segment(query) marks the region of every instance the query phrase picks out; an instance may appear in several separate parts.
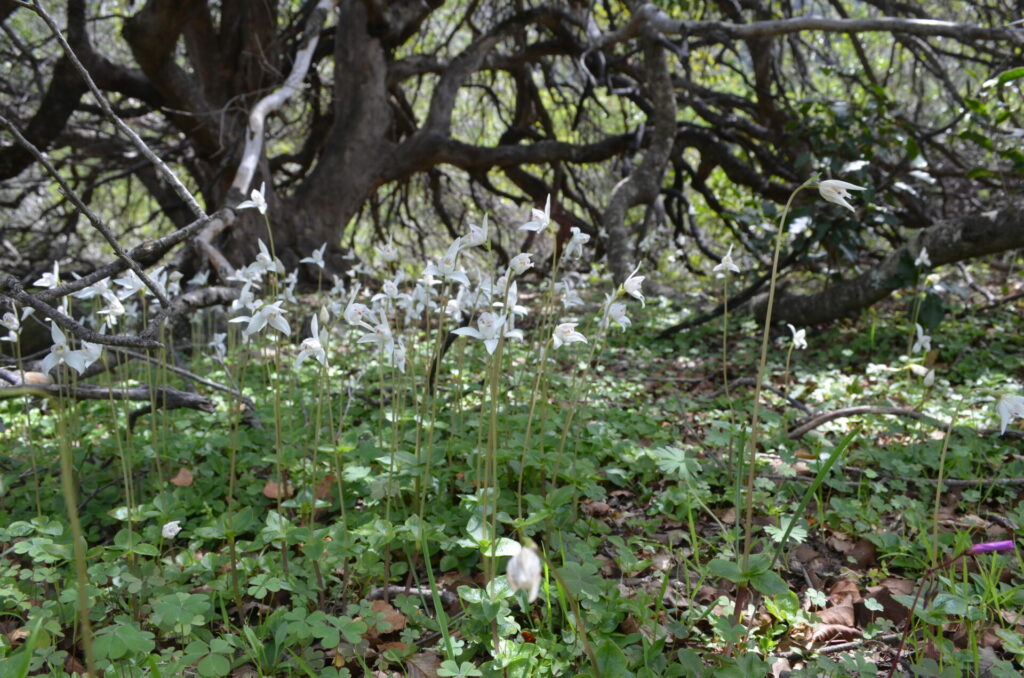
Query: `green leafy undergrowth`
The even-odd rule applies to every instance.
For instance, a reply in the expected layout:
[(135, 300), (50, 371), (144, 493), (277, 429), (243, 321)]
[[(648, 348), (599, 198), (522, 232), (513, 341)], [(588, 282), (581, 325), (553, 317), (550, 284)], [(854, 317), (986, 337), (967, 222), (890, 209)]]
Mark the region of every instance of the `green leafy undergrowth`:
[[(314, 373), (275, 368), (273, 354), (240, 347), (221, 364), (196, 353), (192, 369), (222, 381), (240, 378), (256, 410), (225, 394), (215, 414), (160, 410), (128, 428), (126, 408), (117, 403), (47, 404), (4, 401), (0, 599), (0, 675), (60, 674), (80, 669), (84, 660), (70, 530), (59, 488), (58, 452), (62, 427), (70, 443), (87, 549), (88, 595), (96, 667), (110, 675), (295, 676), (431, 675), (442, 676), (756, 676), (785, 665), (796, 675), (873, 675), (888, 668), (902, 640), (902, 661), (919, 675), (960, 675), (959, 670), (1016, 676), (1024, 656), (1024, 589), (1019, 551), (961, 556), (976, 543), (1011, 539), (1024, 518), (1020, 437), (997, 436), (992, 400), (1019, 384), (1020, 340), (991, 326), (1016, 322), (1010, 314), (946, 322), (933, 331), (940, 351), (922, 360), (937, 375), (929, 386), (907, 366), (905, 324), (881, 317), (813, 333), (786, 369), (787, 330), (776, 335), (753, 490), (753, 552), (743, 553), (743, 450), (748, 442), (756, 326), (737, 320), (728, 337), (731, 385), (722, 387), (721, 326), (713, 324), (660, 342), (640, 331), (610, 336), (600, 362), (574, 355), (556, 355), (539, 389), (532, 374), (516, 371), (537, 357), (524, 347), (506, 346), (507, 369), (492, 419), (481, 347), (458, 344), (443, 358), (450, 372), (425, 401), (422, 383), (354, 352), (338, 351), (321, 382)], [(504, 565), (529, 539), (544, 562), (537, 601), (509, 585)], [(889, 410), (837, 416), (791, 436), (820, 413), (865, 405)], [(671, 321), (666, 312), (648, 309), (650, 326)], [(484, 453), (492, 424), (498, 433), (491, 462)]]

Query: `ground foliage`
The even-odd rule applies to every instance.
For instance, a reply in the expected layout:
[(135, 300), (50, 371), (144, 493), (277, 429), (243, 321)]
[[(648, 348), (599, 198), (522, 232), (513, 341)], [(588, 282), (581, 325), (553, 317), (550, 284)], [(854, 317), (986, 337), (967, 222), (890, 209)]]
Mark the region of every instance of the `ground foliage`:
[[(62, 18), (0, 0), (1, 57), (16, 68), (3, 84), (2, 200), (12, 217), (2, 239), (0, 409), (5, 456), (0, 463), (0, 677), (100, 671), (112, 675), (530, 676), (1018, 675), (1024, 654), (1021, 560), (1013, 542), (1022, 514), (1020, 284), (1020, 97), (1020, 27), (1010, 3), (754, 2), (595, 3), (581, 21), (576, 4), (496, 9), (492, 3), (282, 3), (279, 15), (253, 3), (101, 3), (69, 0)], [(896, 290), (896, 297), (849, 323), (760, 328), (768, 289), (775, 291), (775, 319), (806, 325), (855, 313)], [(274, 99), (286, 77), (304, 83), (292, 100)], [(57, 49), (62, 26), (77, 57)], [(95, 79), (91, 95), (74, 59)], [(1004, 251), (980, 265), (958, 262)]]
[[(742, 572), (742, 451), (749, 428), (759, 329), (751, 318), (730, 319), (726, 343), (731, 387), (722, 388), (723, 324), (714, 324), (661, 341), (654, 336), (676, 316), (654, 299), (630, 310), (634, 323), (591, 354), (601, 329), (595, 321), (578, 325), (592, 339), (551, 352), (536, 413), (530, 411), (538, 351), (529, 343), (504, 343), (494, 468), (484, 469), (489, 423), (488, 352), (469, 336), (454, 344), (441, 362), (435, 402), (419, 410), (428, 349), (413, 349), (404, 375), (333, 324), (323, 372), (314, 359), (295, 367), (296, 345), (257, 336), (243, 344), (233, 329), (226, 354), (207, 347), (214, 313), (175, 341), (176, 364), (218, 381), (241, 380), (256, 410), (226, 393), (216, 413), (159, 411), (129, 427), (123, 404), (4, 400), (2, 628), (3, 675), (50, 674), (85, 670), (70, 533), (59, 485), (60, 448), (71, 453), (87, 549), (88, 592), (97, 666), (119, 675), (458, 675), (749, 676), (790, 669), (793, 675), (884, 675), (906, 630), (902, 669), (921, 675), (1017, 675), (1024, 660), (1024, 591), (1019, 552), (960, 556), (974, 543), (1009, 539), (1024, 520), (1021, 497), (1024, 467), (1017, 428), (1000, 438), (992, 399), (1021, 383), (1019, 307), (1009, 305), (947, 318), (932, 331), (933, 350), (908, 358), (910, 296), (851, 323), (809, 332), (806, 350), (790, 351), (793, 335), (784, 328), (773, 334), (753, 500), (757, 546)], [(504, 557), (532, 538), (546, 563), (537, 602), (508, 588)], [(926, 419), (872, 415), (834, 419), (795, 439), (786, 435), (815, 413), (868, 404), (908, 410)], [(185, 385), (177, 375), (128, 365), (113, 380)], [(1014, 279), (995, 267), (976, 277), (995, 295), (1018, 291)], [(812, 481), (843, 441), (850, 443), (819, 485)], [(601, 314), (601, 278), (583, 296)], [(960, 274), (936, 272), (931, 284), (953, 286)], [(527, 336), (541, 332), (542, 316), (521, 322)], [(523, 304), (541, 303), (542, 288), (521, 294)], [(911, 363), (936, 370), (928, 387)], [(296, 299), (298, 309), (318, 308), (313, 296)], [(410, 328), (427, 347), (432, 333)]]

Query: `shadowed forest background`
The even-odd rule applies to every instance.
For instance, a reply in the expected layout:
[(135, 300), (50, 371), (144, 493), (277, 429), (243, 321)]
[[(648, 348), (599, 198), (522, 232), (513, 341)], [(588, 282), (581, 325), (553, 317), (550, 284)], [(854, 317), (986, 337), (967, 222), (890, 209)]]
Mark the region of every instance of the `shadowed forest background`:
[(1024, 665), (1024, 581), (1017, 531), (1024, 520), (1024, 334), (1020, 254), (1024, 243), (1024, 22), (1016, 1), (664, 0), (657, 3), (397, 0), (0, 0), (0, 461), (0, 675), (397, 676), (1018, 676)]

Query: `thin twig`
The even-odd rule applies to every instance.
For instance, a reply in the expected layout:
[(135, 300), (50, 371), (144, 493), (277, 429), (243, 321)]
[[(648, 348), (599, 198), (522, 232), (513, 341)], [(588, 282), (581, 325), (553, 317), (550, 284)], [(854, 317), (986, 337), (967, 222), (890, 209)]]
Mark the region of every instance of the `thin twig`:
[(168, 181), (175, 192), (197, 218), (203, 218), (207, 216), (194, 197), (173, 172), (149, 147), (113, 110), (109, 103), (67, 41), (54, 20), (46, 11), (38, 0), (34, 0), (31, 7), (45, 22), (61, 45), (68, 58), (90, 90), (103, 111), (120, 131), (127, 136), (131, 142), (156, 168)]
[[(233, 220), (234, 214), (231, 210), (223, 209), (209, 216), (201, 218), (173, 232), (154, 240), (142, 243), (128, 252), (130, 258), (144, 264), (155, 263), (176, 245), (195, 235), (211, 222), (219, 223)], [(79, 278), (56, 287), (35, 293), (36, 298), (48, 302), (85, 288), (101, 280), (118, 274), (127, 269), (127, 264), (122, 260), (116, 260)]]
[[(792, 439), (798, 439), (810, 431), (824, 424), (837, 419), (866, 414), (874, 414), (906, 417), (920, 421), (934, 427), (944, 429), (949, 427), (949, 423), (908, 408), (877, 406), (855, 406), (820, 413), (794, 428), (789, 432), (788, 437)], [(970, 432), (983, 436), (996, 435), (1000, 433), (997, 429), (975, 429), (968, 427), (958, 426), (951, 430), (959, 433)], [(1008, 437), (1024, 439), (1024, 431), (1011, 430), (1006, 431), (1003, 435)]]
[(145, 361), (159, 366), (188, 379), (199, 383), (212, 389), (230, 394), (235, 397), (240, 399), (249, 407), (255, 410), (255, 405), (251, 398), (233, 388), (205, 378), (183, 368), (165, 363), (153, 357), (123, 349), (113, 349), (114, 352), (139, 360)]
[(77, 195), (63, 177), (38, 148), (22, 135), (15, 125), (0, 113), (0, 124), (4, 125), (14, 137), (47, 171), (59, 184), (64, 195), (84, 214), (95, 229), (99, 232), (112, 248), (117, 256), (135, 273), (160, 301), (165, 308), (170, 303), (164, 291), (148, 276), (140, 265), (130, 257), (117, 240), (113, 233), (102, 221)]
[(107, 335), (96, 332), (88, 328), (32, 295), (25, 292), (19, 282), (12, 277), (0, 278), (0, 294), (32, 308), (78, 338), (89, 342), (106, 345), (131, 347), (147, 349), (163, 347), (160, 342), (150, 339), (129, 335)]
[(109, 388), (91, 385), (72, 386), (68, 384), (54, 384), (50, 385), (34, 384), (0, 387), (0, 399), (23, 396), (57, 397), (78, 400), (152, 401), (156, 407), (164, 409), (174, 409), (185, 408), (211, 412), (215, 410), (215, 404), (204, 396), (166, 387), (153, 388), (147, 385), (127, 388)]
[[(785, 393), (785, 391), (769, 385), (764, 385), (762, 388), (789, 402), (794, 407), (810, 415), (814, 415), (814, 410), (805, 404)], [(730, 388), (734, 386), (745, 385), (751, 386), (756, 384), (756, 380), (751, 377), (741, 377), (730, 382)], [(723, 387), (710, 394), (709, 398), (714, 399), (727, 391)]]

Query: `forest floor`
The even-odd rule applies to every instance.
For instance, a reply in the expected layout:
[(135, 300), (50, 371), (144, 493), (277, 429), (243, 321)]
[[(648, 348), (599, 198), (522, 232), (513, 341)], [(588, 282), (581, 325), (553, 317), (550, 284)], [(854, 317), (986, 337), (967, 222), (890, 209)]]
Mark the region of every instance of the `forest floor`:
[[(1024, 436), (1018, 420), (1002, 434), (996, 403), (1024, 383), (1020, 301), (960, 315), (955, 307), (916, 332), (903, 298), (888, 302), (855, 321), (807, 331), (803, 350), (785, 326), (772, 330), (757, 425), (751, 426), (762, 329), (739, 316), (660, 340), (654, 336), (681, 316), (660, 300), (633, 307), (628, 329), (578, 326), (591, 340), (556, 348), (507, 342), (492, 355), (469, 336), (457, 340), (441, 360), (434, 397), (425, 378), (436, 344), (421, 334), (410, 339), (406, 373), (376, 362), (371, 341), (330, 343), (324, 369), (313, 358), (295, 367), (297, 345), (278, 340), (232, 346), (218, 359), (199, 323), (189, 338), (176, 340), (177, 367), (223, 385), (243, 383), (254, 408), (227, 392), (214, 392), (216, 411), (160, 410), (129, 421), (132, 404), (0, 399), (0, 472), (0, 677), (84, 672), (89, 653), (98, 671), (117, 676), (638, 676), (877, 676), (1017, 676), (1024, 667), (1024, 560), (1014, 532), (1024, 523)], [(108, 385), (157, 384), (204, 390), (203, 384), (164, 367), (133, 365), (98, 378)], [(77, 562), (61, 470), (61, 458), (68, 460), (86, 548)], [(89, 633), (77, 616), (81, 580), (87, 581)], [(528, 570), (534, 548), (542, 567)]]

